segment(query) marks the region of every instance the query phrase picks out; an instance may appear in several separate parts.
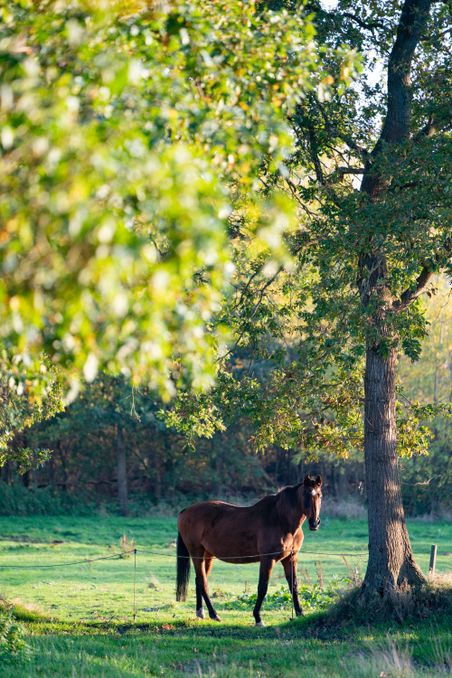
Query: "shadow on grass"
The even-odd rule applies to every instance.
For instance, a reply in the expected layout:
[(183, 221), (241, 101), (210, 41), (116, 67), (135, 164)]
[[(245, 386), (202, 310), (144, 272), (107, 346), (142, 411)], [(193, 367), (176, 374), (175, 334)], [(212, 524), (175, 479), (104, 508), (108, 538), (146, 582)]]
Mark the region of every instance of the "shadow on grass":
[(447, 670), (450, 647), (447, 618), (421, 621), (404, 629), (388, 625), (376, 627), (341, 627), (341, 637), (319, 634), (325, 615), (311, 615), (285, 624), (261, 628), (203, 623), (155, 624), (113, 625), (86, 624), (79, 628), (69, 624), (30, 623), (30, 656), (19, 658), (0, 669), (0, 676), (85, 676), (124, 676), (128, 678), (156, 675), (194, 675), (221, 678), (241, 675), (304, 678), (312, 677), (312, 667), (316, 665), (316, 677), (367, 678), (367, 663), (375, 675), (376, 668), (403, 665), (411, 667), (406, 676), (440, 676)]
[[(349, 620), (334, 624), (330, 613), (315, 613), (284, 623), (261, 628), (238, 623), (219, 624), (211, 621), (181, 621), (169, 623), (147, 623), (125, 624), (118, 621), (77, 623), (56, 621), (41, 616), (25, 621), (28, 634), (29, 654), (4, 663), (0, 662), (0, 676), (20, 678), (27, 676), (81, 676), (85, 678), (101, 676), (134, 678), (158, 675), (184, 676), (191, 675), (220, 678), (245, 675), (299, 678), (312, 678), (312, 666), (316, 667), (316, 678), (365, 678), (377, 675), (384, 669), (398, 670), (397, 666), (407, 667), (404, 675), (411, 677), (444, 675), (450, 666), (451, 654), (448, 611), (443, 610), (432, 619), (416, 619), (402, 628), (396, 623), (354, 623)], [(390, 672), (385, 675), (403, 675)]]

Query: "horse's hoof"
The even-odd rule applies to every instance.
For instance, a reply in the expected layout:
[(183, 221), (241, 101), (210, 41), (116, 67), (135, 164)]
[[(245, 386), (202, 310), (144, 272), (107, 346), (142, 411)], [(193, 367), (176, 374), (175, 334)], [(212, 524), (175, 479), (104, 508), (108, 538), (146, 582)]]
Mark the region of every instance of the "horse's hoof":
[(214, 621), (221, 622), (221, 619), (218, 615), (212, 618)]
[(204, 619), (204, 613), (202, 609), (198, 609), (196, 612), (196, 617), (199, 619)]
[(261, 621), (257, 622), (256, 622), (255, 626), (258, 627), (263, 627), (266, 625)]

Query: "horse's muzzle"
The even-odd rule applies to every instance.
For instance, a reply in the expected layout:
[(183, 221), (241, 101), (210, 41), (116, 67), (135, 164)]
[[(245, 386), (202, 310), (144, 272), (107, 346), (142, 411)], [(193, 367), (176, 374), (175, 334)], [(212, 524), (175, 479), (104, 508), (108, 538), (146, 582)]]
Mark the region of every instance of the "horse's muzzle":
[(321, 521), (320, 518), (316, 520), (309, 520), (309, 528), (311, 531), (315, 531), (319, 529)]

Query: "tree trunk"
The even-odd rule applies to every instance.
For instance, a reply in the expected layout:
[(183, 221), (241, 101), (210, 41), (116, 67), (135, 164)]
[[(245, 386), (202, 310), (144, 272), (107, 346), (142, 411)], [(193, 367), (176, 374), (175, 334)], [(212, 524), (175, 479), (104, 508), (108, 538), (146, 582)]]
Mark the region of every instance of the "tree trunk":
[(121, 514), (125, 516), (128, 514), (128, 495), (127, 472), (127, 467), (126, 452), (123, 439), (123, 433), (121, 425), (117, 424), (117, 438), (116, 442), (117, 456), (117, 484), (118, 498)]
[(3, 468), (3, 472), (4, 482), (8, 485), (12, 485), (13, 483), (13, 467), (12, 462), (7, 461), (4, 466)]
[(155, 467), (155, 481), (153, 487), (152, 493), (158, 502), (162, 499), (162, 465), (160, 459), (158, 458), (158, 454), (156, 454), (156, 459), (154, 469)]
[(425, 580), (414, 560), (404, 515), (396, 448), (395, 389), (397, 354), (395, 349), (390, 349), (388, 355), (383, 357), (375, 346), (368, 345), (366, 356), (365, 385), (365, 465), (368, 508), (369, 542), (369, 559), (362, 590), (364, 594), (379, 594), (383, 596), (392, 596), (402, 591), (406, 591), (408, 587), (421, 585)]
[[(395, 393), (397, 353), (386, 326), (387, 312), (403, 311), (422, 291), (431, 274), (429, 267), (424, 267), (417, 279), (415, 289), (408, 288), (397, 301), (392, 297), (386, 257), (386, 243), (382, 246), (372, 239), (359, 255), (359, 274), (358, 285), (363, 306), (371, 312), (370, 335), (366, 343), (364, 446), (369, 531), (369, 559), (362, 590), (363, 595), (379, 595), (390, 600), (408, 588), (422, 585), (426, 580), (414, 561), (404, 515), (396, 450)], [(381, 153), (406, 142), (411, 132), (411, 68), (416, 48), (426, 27), (432, 0), (404, 0), (395, 40), (388, 63), (387, 107), (382, 132), (366, 164), (361, 190), (370, 200), (370, 204), (383, 201), (388, 179), (375, 168), (375, 161)]]
[(33, 484), (33, 473), (31, 469), (29, 469), (24, 473), (22, 474), (21, 479), (23, 484), (27, 489), (31, 489)]

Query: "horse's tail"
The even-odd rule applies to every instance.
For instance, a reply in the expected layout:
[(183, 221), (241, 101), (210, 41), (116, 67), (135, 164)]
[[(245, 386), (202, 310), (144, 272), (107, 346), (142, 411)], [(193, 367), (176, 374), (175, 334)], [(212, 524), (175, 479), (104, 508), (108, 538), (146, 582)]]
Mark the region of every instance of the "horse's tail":
[(188, 585), (190, 574), (190, 558), (189, 553), (179, 531), (178, 533), (177, 542), (177, 570), (176, 593), (176, 601), (185, 601), (186, 599)]

